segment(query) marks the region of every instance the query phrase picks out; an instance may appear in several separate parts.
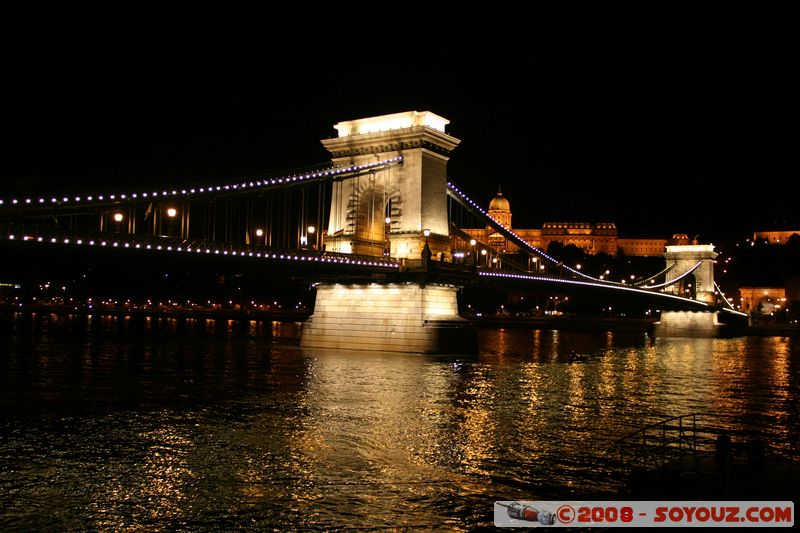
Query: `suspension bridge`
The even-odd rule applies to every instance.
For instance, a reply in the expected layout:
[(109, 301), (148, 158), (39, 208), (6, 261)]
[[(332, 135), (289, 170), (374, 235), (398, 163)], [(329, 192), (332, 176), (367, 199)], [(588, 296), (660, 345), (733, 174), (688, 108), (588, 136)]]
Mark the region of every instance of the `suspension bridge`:
[[(661, 327), (662, 334), (713, 334), (721, 316), (743, 317), (724, 298), (714, 283), (713, 264), (716, 255), (712, 245), (667, 246), (666, 269), (630, 284), (595, 278), (562, 262), (530, 244), (488, 214), (447, 176), (447, 160), (460, 141), (444, 131), (449, 121), (433, 113), (414, 111), (342, 122), (334, 126), (339, 136), (321, 141), (331, 154), (331, 163), (284, 175), (113, 191), (84, 191), (80, 193), (21, 194), (0, 198), (0, 242), (9, 247), (72, 247), (77, 251), (93, 248), (148, 254), (165, 254), (249, 261), (285, 272), (302, 269), (313, 277), (317, 292), (314, 314), (304, 325), (301, 343), (307, 347), (432, 352), (469, 350), (475, 343), (468, 323), (457, 315), (457, 288), (473, 284), (535, 289), (563, 293), (590, 293), (598, 297), (621, 294), (651, 302), (662, 310)], [(490, 227), (517, 250), (497, 261), (493, 246), (470, 237), (463, 228)]]

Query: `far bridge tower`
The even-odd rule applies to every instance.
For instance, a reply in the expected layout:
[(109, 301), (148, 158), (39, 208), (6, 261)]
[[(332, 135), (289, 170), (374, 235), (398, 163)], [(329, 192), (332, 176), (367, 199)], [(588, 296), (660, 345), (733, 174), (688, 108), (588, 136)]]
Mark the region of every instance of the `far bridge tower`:
[(682, 297), (689, 297), (709, 304), (711, 308), (706, 311), (685, 311), (665, 310), (661, 312), (661, 316), (656, 335), (678, 337), (710, 337), (718, 335), (721, 331), (716, 302), (714, 275), (714, 261), (717, 255), (712, 244), (688, 244), (688, 238), (684, 235), (677, 235), (672, 238), (681, 237), (686, 244), (667, 245), (665, 256), (667, 265), (676, 265), (666, 274), (666, 282), (672, 281), (690, 271), (691, 273), (667, 288), (666, 291)]

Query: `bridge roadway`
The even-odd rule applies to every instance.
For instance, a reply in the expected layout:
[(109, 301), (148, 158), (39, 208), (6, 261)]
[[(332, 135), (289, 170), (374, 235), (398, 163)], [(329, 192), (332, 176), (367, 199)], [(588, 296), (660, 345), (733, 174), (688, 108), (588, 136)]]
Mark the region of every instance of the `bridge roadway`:
[(306, 276), (315, 282), (440, 284), (459, 286), (489, 286), (580, 295), (597, 298), (633, 298), (661, 309), (670, 309), (731, 312), (726, 308), (713, 306), (708, 303), (658, 291), (646, 290), (618, 283), (602, 282), (567, 271), (569, 277), (542, 276), (526, 272), (513, 272), (431, 260), (427, 268), (423, 268), (421, 261), (401, 261), (387, 257), (376, 257), (320, 251), (311, 248), (285, 249), (217, 243), (207, 241), (120, 234), (78, 235), (66, 232), (39, 234), (5, 226), (0, 228), (0, 242), (10, 253), (36, 249), (42, 253), (47, 248), (64, 252), (71, 248), (86, 253), (118, 253), (132, 257), (153, 257), (159, 255), (172, 261), (200, 261), (228, 260), (240, 263), (247, 262), (260, 268)]

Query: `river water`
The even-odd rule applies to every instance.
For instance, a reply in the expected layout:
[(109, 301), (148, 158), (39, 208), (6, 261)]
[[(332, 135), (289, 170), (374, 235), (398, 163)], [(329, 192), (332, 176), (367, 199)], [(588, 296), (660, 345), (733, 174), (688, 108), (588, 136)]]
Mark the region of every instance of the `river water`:
[(46, 315), (6, 315), (0, 325), (0, 530), (326, 530), (342, 528), (466, 530), (491, 523), (494, 500), (613, 499), (618, 485), (615, 440), (633, 430), (666, 417), (695, 412), (718, 415), (731, 430), (759, 433), (767, 443), (769, 454), (799, 458), (800, 342), (797, 338), (653, 339), (645, 334), (482, 329), (480, 355), (464, 357), (302, 351), (297, 345), (298, 324), (150, 320), (133, 323), (129, 319)]

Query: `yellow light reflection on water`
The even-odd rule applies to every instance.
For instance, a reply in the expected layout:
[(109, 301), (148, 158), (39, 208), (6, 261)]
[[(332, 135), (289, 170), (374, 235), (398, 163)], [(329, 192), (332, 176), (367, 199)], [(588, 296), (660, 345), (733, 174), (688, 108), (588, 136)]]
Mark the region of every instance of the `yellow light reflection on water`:
[[(292, 451), (288, 469), (296, 480), (290, 487), (297, 502), (318, 502), (317, 512), (332, 515), (341, 511), (341, 499), (331, 499), (331, 491), (339, 493), (346, 485), (354, 486), (346, 505), (349, 516), (361, 516), (372, 525), (414, 523), (416, 514), (423, 511), (413, 503), (420, 497), (430, 498), (452, 487), (442, 483), (471, 483), (468, 478), (452, 473), (463, 465), (479, 465), (479, 459), (489, 456), (496, 438), (492, 428), (496, 422), (487, 407), (491, 393), (490, 378), (474, 378), (464, 384), (457, 362), (451, 366), (431, 365), (426, 358), (410, 355), (364, 353), (314, 355), (306, 371), (306, 383), (299, 407), (304, 414), (287, 440)], [(467, 406), (458, 407), (452, 404), (453, 397), (461, 394), (472, 397)]]
[[(140, 463), (128, 463), (123, 476), (111, 476), (107, 482), (97, 486), (102, 488), (93, 497), (88, 506), (87, 520), (94, 520), (97, 529), (121, 531), (139, 528), (153, 519), (162, 524), (185, 516), (187, 506), (191, 497), (189, 493), (192, 486), (196, 481), (196, 476), (188, 463), (196, 445), (177, 426), (165, 425), (159, 428), (141, 433), (137, 436), (147, 444), (148, 453)], [(112, 464), (104, 467), (113, 470), (119, 467)]]

